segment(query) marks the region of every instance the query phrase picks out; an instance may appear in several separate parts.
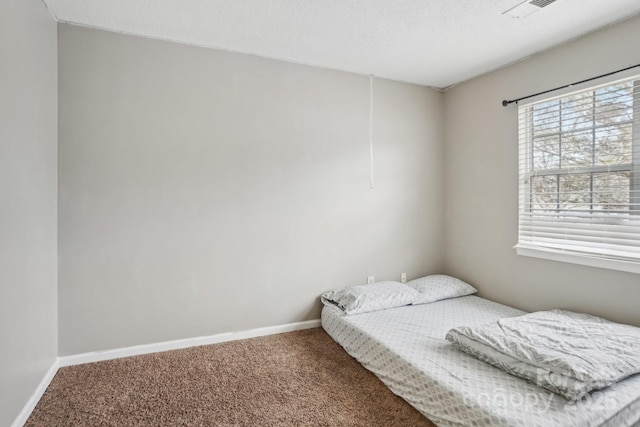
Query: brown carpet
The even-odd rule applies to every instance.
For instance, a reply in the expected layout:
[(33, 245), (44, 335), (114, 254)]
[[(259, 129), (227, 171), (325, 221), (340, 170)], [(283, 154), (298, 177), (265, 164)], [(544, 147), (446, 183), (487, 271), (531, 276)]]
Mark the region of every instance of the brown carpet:
[(69, 367), (60, 369), (28, 420), (26, 426), (281, 426), (435, 426), (406, 402), (392, 393), (373, 375), (352, 358), (319, 327), (295, 332)]

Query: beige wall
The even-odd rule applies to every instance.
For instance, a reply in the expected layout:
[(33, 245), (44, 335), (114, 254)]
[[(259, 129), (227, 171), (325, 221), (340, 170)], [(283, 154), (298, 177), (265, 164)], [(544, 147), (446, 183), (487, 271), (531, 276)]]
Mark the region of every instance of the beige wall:
[(512, 247), (517, 243), (518, 189), (517, 106), (501, 107), (501, 100), (515, 98), (640, 63), (640, 17), (637, 16), (493, 73), (471, 80), (452, 89), (445, 94), (446, 223), (446, 271), (470, 281), (478, 286), (483, 296), (528, 310), (535, 310), (559, 307), (594, 313), (616, 320), (640, 325), (640, 275), (518, 256)]
[(57, 91), (56, 24), (40, 0), (10, 0), (0, 3), (0, 425), (7, 426), (13, 422), (57, 356), (57, 257), (56, 250), (57, 148)]
[(369, 189), (369, 84), (368, 77), (60, 24), (59, 29), (60, 152), (59, 241), (60, 355), (72, 354), (319, 318), (319, 294), (331, 288), (364, 282), (369, 274), (379, 279), (398, 279), (402, 271), (413, 277), (443, 269), (442, 95), (428, 88), (375, 79), (375, 189)]

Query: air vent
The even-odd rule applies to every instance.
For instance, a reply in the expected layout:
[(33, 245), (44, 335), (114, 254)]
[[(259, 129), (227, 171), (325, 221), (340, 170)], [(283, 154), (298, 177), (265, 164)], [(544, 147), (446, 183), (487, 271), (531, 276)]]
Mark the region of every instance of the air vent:
[(534, 6), (541, 8), (545, 7), (552, 3), (556, 1), (557, 0), (532, 0), (527, 3), (529, 3)]
[(527, 0), (510, 9), (503, 13), (514, 18), (523, 18), (528, 16), (556, 1), (557, 0)]

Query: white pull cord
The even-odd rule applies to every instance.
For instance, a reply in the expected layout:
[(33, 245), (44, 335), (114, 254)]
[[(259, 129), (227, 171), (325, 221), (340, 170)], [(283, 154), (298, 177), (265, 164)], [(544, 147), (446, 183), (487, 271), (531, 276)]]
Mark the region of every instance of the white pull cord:
[(369, 105), (369, 137), (370, 159), (370, 189), (374, 189), (374, 163), (373, 140), (373, 75), (370, 75), (369, 82)]

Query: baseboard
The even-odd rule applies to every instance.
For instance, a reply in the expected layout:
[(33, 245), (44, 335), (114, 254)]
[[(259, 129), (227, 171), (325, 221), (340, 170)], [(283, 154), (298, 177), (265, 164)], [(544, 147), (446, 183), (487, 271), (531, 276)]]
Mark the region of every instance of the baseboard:
[(193, 347), (268, 335), (312, 328), (320, 326), (320, 320), (314, 320), (299, 322), (235, 332), (222, 333), (209, 336), (204, 336), (128, 347), (109, 350), (99, 351), (60, 357), (58, 366), (63, 367), (108, 360), (139, 355)]
[(58, 370), (59, 366), (59, 358), (56, 358), (51, 366), (19, 414), (10, 427), (21, 427), (24, 425), (54, 377)]

